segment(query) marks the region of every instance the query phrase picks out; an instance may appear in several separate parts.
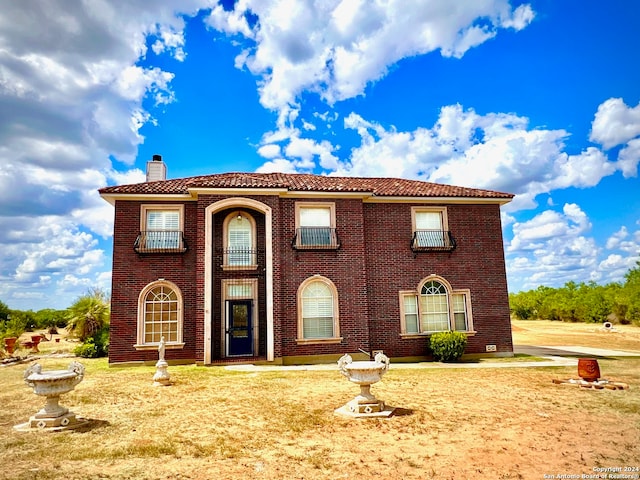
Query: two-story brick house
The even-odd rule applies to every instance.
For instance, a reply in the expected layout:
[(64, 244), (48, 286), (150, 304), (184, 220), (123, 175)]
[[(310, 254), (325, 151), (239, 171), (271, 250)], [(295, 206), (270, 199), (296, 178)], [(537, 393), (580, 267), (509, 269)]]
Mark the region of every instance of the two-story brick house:
[(158, 155), (148, 165), (148, 182), (102, 188), (99, 194), (115, 207), (113, 261), (110, 363), (155, 362), (160, 338), (165, 336), (168, 362), (210, 364), (244, 361), (287, 364), (332, 361), (344, 354), (382, 350), (396, 361), (428, 358), (428, 335), (437, 331), (458, 330), (468, 333), (467, 354), (513, 354), (500, 213), (500, 206), (512, 200), (512, 194), (392, 178), (358, 178), (276, 173), (230, 173), (164, 180), (166, 167)]

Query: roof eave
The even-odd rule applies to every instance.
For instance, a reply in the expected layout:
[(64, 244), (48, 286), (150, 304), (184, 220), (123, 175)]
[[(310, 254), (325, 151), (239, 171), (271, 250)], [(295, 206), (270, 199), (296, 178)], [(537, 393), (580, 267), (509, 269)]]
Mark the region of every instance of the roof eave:
[(154, 193), (144, 194), (136, 193), (138, 194), (126, 193), (100, 193), (100, 196), (109, 203), (114, 206), (116, 201), (165, 201), (169, 200), (182, 201), (194, 201), (198, 199), (188, 194), (168, 194)]
[(495, 204), (504, 205), (512, 201), (513, 197), (509, 198), (495, 197), (489, 197), (437, 196), (373, 196), (363, 199), (363, 202), (368, 203), (434, 203), (441, 204), (445, 203), (454, 204)]

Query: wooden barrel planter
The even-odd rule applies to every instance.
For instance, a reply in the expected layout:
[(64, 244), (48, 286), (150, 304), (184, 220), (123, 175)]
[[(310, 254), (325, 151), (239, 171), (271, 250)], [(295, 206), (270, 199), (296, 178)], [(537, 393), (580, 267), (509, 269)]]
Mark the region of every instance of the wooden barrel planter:
[(583, 380), (592, 382), (597, 381), (600, 377), (600, 371), (598, 363), (596, 359), (590, 358), (580, 358), (578, 361), (578, 374)]

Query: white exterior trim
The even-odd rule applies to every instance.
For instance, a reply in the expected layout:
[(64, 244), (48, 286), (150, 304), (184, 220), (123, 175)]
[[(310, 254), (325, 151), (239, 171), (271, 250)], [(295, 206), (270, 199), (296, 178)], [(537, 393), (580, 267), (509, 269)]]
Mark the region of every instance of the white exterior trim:
[(212, 216), (218, 211), (229, 208), (242, 207), (249, 207), (265, 214), (265, 264), (266, 270), (265, 275), (266, 299), (266, 333), (267, 361), (274, 361), (274, 329), (273, 306), (273, 250), (272, 227), (272, 209), (267, 205), (252, 199), (240, 197), (235, 197), (218, 201), (206, 207), (205, 212), (205, 238), (204, 269), (204, 364), (211, 364), (212, 331), (211, 331), (213, 307), (212, 300), (212, 285), (213, 259)]

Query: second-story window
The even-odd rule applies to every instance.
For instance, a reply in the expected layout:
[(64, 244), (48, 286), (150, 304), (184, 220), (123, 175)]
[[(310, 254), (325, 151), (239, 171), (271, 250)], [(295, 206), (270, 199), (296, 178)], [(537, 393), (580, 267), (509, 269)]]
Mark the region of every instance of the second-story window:
[(185, 250), (185, 246), (183, 236), (183, 221), (184, 207), (181, 205), (143, 205), (141, 211), (141, 225), (140, 234), (136, 242), (135, 249), (140, 252), (181, 252)]
[(339, 247), (336, 233), (335, 204), (331, 203), (296, 203), (296, 235), (294, 243), (294, 247), (300, 249), (335, 249)]
[(237, 211), (228, 215), (224, 222), (225, 230), (224, 263), (224, 268), (256, 268), (255, 231), (255, 221), (247, 212)]
[(442, 250), (449, 251), (455, 249), (455, 242), (452, 235), (448, 230), (447, 209), (442, 207), (412, 207), (412, 213), (413, 235), (411, 244), (413, 251), (419, 251)]

